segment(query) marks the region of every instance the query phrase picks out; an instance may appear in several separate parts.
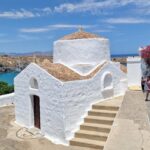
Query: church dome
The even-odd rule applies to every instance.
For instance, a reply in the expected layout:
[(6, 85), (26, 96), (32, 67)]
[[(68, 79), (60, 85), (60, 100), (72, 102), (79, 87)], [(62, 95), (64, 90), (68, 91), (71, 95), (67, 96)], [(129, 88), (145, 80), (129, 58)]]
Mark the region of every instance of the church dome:
[(79, 31), (77, 32), (75, 32), (71, 34), (65, 36), (60, 39), (61, 40), (68, 40), (81, 39), (95, 38), (101, 38), (101, 37), (95, 34), (94, 34), (87, 32), (83, 31), (83, 29), (79, 29)]
[(64, 64), (64, 65), (69, 67), (82, 64), (89, 64), (94, 65), (101, 64), (105, 61), (109, 61), (110, 60), (109, 41), (108, 39), (91, 33), (86, 32), (80, 29), (79, 31), (65, 36), (59, 40), (58, 40), (54, 42), (53, 57), (53, 62), (56, 63)]

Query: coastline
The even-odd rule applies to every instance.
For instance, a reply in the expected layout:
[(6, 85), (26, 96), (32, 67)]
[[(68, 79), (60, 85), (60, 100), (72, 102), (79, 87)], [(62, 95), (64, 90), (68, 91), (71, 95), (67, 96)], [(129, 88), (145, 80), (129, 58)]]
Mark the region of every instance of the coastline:
[(19, 70), (19, 72), (21, 71), (32, 62), (40, 62), (44, 60), (45, 59), (50, 59), (48, 60), (52, 61), (52, 57), (48, 56), (12, 56), (0, 55), (0, 73), (5, 73), (17, 71), (18, 72)]
[(8, 72), (6, 73), (5, 71), (4, 73), (0, 73), (0, 82), (5, 82), (9, 84), (7, 85), (12, 85), (15, 83), (13, 81), (15, 77), (16, 77), (19, 72)]

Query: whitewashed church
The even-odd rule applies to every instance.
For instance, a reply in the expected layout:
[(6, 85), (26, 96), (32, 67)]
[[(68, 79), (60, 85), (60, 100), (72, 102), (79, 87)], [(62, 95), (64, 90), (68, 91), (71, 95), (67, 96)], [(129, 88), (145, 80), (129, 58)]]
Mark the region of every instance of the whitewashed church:
[(66, 145), (74, 136), (75, 131), (78, 129), (84, 118), (87, 114), (88, 110), (90, 110), (92, 105), (98, 102), (103, 101), (110, 97), (124, 94), (127, 88), (127, 79), (125, 73), (122, 72), (118, 63), (111, 62), (110, 57), (109, 44), (109, 40), (100, 36), (85, 32), (82, 30), (65, 36), (59, 40), (54, 42), (53, 59), (53, 64), (49, 60), (39, 63), (32, 63), (19, 74), (15, 79), (15, 106), (16, 122), (19, 124), (28, 128), (32, 128), (35, 127), (40, 129), (41, 133), (55, 143), (62, 144)]

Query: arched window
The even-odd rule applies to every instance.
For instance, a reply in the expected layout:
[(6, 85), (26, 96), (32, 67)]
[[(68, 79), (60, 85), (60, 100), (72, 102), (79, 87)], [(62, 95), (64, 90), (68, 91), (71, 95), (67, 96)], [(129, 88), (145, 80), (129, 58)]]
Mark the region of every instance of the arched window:
[(38, 88), (38, 83), (36, 79), (34, 78), (33, 77), (30, 81), (30, 87), (34, 89), (38, 89), (39, 87)]
[(105, 90), (113, 88), (113, 81), (112, 74), (110, 72), (106, 72), (106, 74), (105, 72), (102, 78), (102, 89), (104, 90), (107, 89)]

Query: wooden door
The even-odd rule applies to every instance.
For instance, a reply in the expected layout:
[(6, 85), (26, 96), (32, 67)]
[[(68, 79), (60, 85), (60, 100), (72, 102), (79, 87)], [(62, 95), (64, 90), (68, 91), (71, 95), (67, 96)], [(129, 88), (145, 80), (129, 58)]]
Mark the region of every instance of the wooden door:
[(34, 95), (33, 97), (34, 109), (34, 125), (35, 127), (40, 129), (40, 101), (39, 97)]

